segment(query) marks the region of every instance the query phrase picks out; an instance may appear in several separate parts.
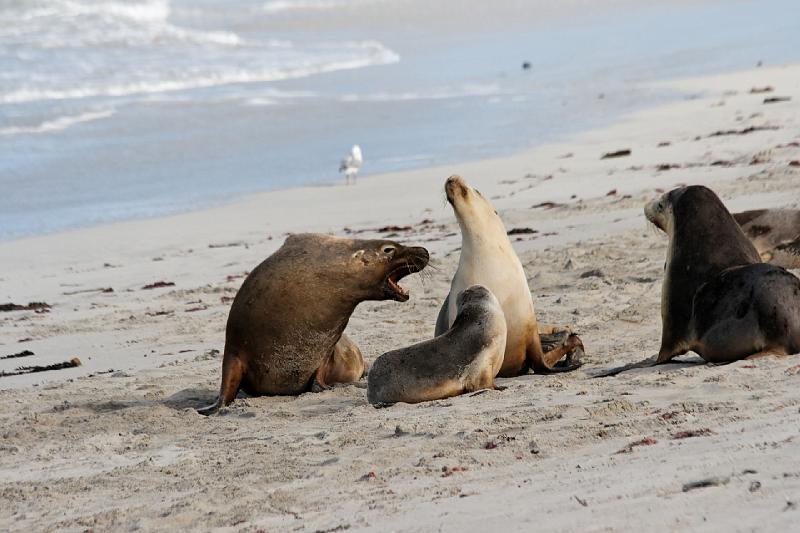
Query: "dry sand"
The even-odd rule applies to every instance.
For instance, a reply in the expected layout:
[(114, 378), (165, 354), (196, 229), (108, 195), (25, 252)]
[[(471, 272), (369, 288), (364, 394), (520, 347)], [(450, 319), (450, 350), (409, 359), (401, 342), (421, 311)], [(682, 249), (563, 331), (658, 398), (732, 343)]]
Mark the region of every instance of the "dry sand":
[[(356, 187), (319, 187), (262, 194), (222, 208), (155, 220), (137, 221), (0, 244), (0, 301), (45, 301), (53, 305), (51, 313), (0, 312), (0, 355), (31, 349), (37, 356), (0, 362), (0, 371), (80, 357), (84, 367), (0, 379), (0, 529), (19, 531), (213, 530), (218, 531), (463, 531), (792, 530), (800, 521), (800, 357), (770, 358), (711, 367), (692, 355), (682, 364), (632, 371), (614, 378), (591, 379), (601, 369), (642, 359), (657, 352), (660, 336), (659, 304), (666, 238), (646, 225), (641, 208), (646, 200), (679, 183), (710, 183), (732, 210), (770, 206), (799, 206), (800, 170), (788, 164), (800, 158), (800, 131), (800, 66), (750, 71), (665, 84), (688, 95), (684, 101), (632, 115), (617, 125), (513, 157), (362, 179)], [(587, 365), (575, 373), (499, 380), (508, 390), (376, 410), (366, 403), (365, 381), (299, 397), (241, 398), (218, 416), (200, 417), (193, 409), (216, 397), (226, 312), (245, 272), (271, 253), (289, 231), (321, 231), (372, 237), (391, 234), (374, 230), (387, 225), (412, 226), (394, 238), (428, 247), (435, 261), (431, 279), (408, 278), (412, 301), (361, 304), (346, 329), (370, 361), (385, 351), (429, 338), (458, 259), (459, 230), (440, 190), (446, 176), (458, 172), (492, 199), (508, 226), (537, 229), (514, 243), (526, 269), (540, 322), (573, 325), (587, 346)], [(710, 135), (753, 126), (772, 128), (739, 135)], [(601, 160), (602, 153), (631, 148), (629, 157)], [(143, 286), (163, 279), (176, 286), (144, 291)], [(684, 491), (686, 484), (709, 479), (712, 486)], [(792, 96), (792, 101), (764, 105), (769, 96)], [(770, 94), (750, 94), (751, 87), (774, 86)], [(548, 201), (566, 204), (552, 209), (530, 207)], [(110, 287), (114, 292), (64, 293)], [(660, 171), (656, 165), (681, 165)]]

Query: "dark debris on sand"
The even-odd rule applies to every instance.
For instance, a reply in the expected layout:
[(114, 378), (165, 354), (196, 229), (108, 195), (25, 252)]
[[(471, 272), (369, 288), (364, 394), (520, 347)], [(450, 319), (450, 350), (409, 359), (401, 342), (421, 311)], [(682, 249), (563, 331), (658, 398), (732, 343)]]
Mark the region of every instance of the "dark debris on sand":
[(623, 157), (630, 156), (632, 152), (630, 149), (622, 149), (613, 152), (609, 152), (602, 155), (601, 159), (607, 159)]
[(35, 353), (29, 350), (24, 350), (24, 351), (13, 354), (2, 356), (0, 356), (0, 359), (8, 359), (26, 357), (35, 355)]
[(521, 227), (519, 228), (513, 228), (507, 232), (508, 235), (531, 234), (539, 233), (537, 232), (539, 231), (528, 227)]
[(75, 357), (70, 360), (65, 362), (47, 365), (23, 366), (19, 367), (13, 371), (4, 371), (0, 372), (0, 377), (4, 377), (20, 375), (41, 372), (71, 368), (81, 366), (81, 362), (79, 358)]
[(781, 129), (777, 126), (752, 126), (738, 130), (733, 129), (729, 130), (719, 130), (712, 133), (707, 136), (709, 137), (713, 137), (733, 135), (744, 135), (760, 131), (771, 131)]
[(0, 312), (8, 312), (15, 311), (32, 310), (38, 312), (48, 312), (52, 306), (44, 302), (30, 302), (26, 305), (23, 305), (11, 303), (0, 304)]
[(778, 103), (782, 102), (786, 102), (791, 100), (791, 97), (785, 96), (777, 96), (775, 97), (769, 97), (764, 99), (763, 103), (766, 104)]
[(173, 282), (158, 281), (150, 284), (148, 284), (142, 287), (143, 290), (149, 290), (159, 288), (175, 286), (175, 283)]

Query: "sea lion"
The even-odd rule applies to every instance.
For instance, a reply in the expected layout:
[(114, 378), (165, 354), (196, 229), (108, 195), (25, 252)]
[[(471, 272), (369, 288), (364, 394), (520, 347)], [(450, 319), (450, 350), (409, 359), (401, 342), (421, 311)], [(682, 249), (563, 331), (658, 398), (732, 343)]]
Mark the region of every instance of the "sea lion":
[(721, 363), (767, 353), (788, 355), (800, 352), (800, 279), (778, 266), (763, 263), (756, 249), (714, 192), (704, 186), (690, 186), (672, 190), (647, 204), (644, 209), (647, 219), (668, 235), (669, 240), (662, 292), (662, 340), (656, 363), (664, 363), (691, 350), (708, 362)]
[(240, 388), (251, 395), (294, 395), (311, 390), (316, 380), (318, 387), (324, 387), (343, 376), (350, 380), (359, 373), (358, 369), (340, 368), (338, 362), (352, 360), (352, 341), (340, 339), (352, 313), (360, 302), (368, 300), (408, 301), (409, 293), (398, 285), (400, 279), (425, 268), (429, 258), (428, 251), (420, 247), (407, 247), (389, 240), (356, 240), (317, 234), (299, 234), (288, 237), (282, 247), (256, 267), (244, 281), (232, 303), (227, 323), (220, 393), (215, 403), (198, 411), (202, 414), (209, 414), (232, 402)]
[(357, 381), (365, 375), (366, 365), (361, 350), (344, 332), (329, 357), (325, 359), (315, 375), (315, 380), (312, 390), (317, 391), (327, 389), (329, 383), (345, 383)]
[(507, 333), (504, 313), (496, 297), (485, 286), (475, 285), (464, 290), (456, 298), (457, 316), (451, 328), (435, 338), (404, 348), (385, 353), (377, 358), (370, 371), (367, 392), (368, 401), (373, 405), (384, 406), (399, 402), (414, 403), (450, 397), (482, 389), (496, 389), (494, 380), (503, 363)]
[[(548, 352), (543, 351), (540, 333), (557, 334), (562, 328), (546, 327), (540, 332), (534, 310), (533, 302), (523, 267), (512, 246), (502, 221), (488, 200), (478, 191), (470, 187), (460, 176), (451, 176), (445, 183), (446, 196), (454, 211), (462, 233), (462, 246), (457, 270), (452, 281), (450, 291), (442, 306), (437, 319), (435, 335), (442, 335), (454, 322), (457, 315), (457, 304), (455, 296), (472, 285), (479, 284), (486, 286), (497, 298), (504, 312), (507, 325), (507, 340), (503, 364), (498, 375), (502, 377), (511, 377), (527, 373), (531, 367), (536, 372), (548, 372), (572, 370), (580, 366), (579, 355), (583, 353), (583, 346), (579, 337), (571, 333), (568, 328), (564, 339)], [(555, 364), (567, 355), (566, 366), (560, 367)]]
[(800, 210), (792, 209), (761, 209), (732, 214), (744, 232), (750, 239), (764, 261), (789, 269), (800, 268)]

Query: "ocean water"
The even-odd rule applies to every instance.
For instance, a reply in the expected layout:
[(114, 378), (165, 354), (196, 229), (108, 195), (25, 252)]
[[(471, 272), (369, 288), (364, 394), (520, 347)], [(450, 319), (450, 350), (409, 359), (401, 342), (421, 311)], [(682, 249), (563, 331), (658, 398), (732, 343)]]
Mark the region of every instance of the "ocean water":
[(216, 205), (250, 192), (339, 181), (338, 162), (355, 142), (361, 145), (365, 159), (361, 180), (371, 174), (508, 154), (615, 120), (624, 113), (683, 95), (646, 90), (640, 83), (660, 79), (800, 60), (800, 3), (795, 0), (659, 2), (565, 0), (555, 7), (545, 0), (437, 0), (0, 0), (0, 241), (126, 219), (148, 217)]

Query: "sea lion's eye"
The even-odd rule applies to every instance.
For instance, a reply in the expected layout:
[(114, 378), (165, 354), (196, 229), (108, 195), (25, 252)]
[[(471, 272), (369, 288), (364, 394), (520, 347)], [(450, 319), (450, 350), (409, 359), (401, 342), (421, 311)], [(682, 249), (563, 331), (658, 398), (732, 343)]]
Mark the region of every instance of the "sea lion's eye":
[(382, 250), (383, 253), (386, 254), (392, 254), (396, 249), (396, 247), (392, 245), (385, 245)]

